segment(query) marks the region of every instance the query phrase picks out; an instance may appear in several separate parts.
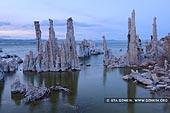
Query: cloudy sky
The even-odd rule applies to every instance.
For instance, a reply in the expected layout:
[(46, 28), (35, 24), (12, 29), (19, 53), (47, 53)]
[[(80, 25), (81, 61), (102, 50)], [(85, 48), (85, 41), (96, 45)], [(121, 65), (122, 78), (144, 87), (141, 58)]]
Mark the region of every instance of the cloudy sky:
[(100, 40), (103, 34), (108, 38), (106, 39), (110, 39), (127, 40), (127, 20), (131, 13), (134, 8), (136, 12), (136, 22), (137, 32), (142, 39), (149, 39), (152, 32), (152, 25), (153, 17), (155, 16), (157, 17), (158, 33), (158, 37), (160, 38), (166, 35), (170, 32), (170, 11), (169, 13), (170, 0), (1, 0), (0, 7), (0, 37), (11, 38), (15, 38), (26, 39), (35, 38), (35, 35), (33, 23), (34, 20), (39, 20), (41, 25), (42, 34), (42, 38), (47, 39), (48, 37), (48, 19), (50, 18), (54, 20), (54, 26), (57, 38), (61, 39), (65, 38), (66, 28), (66, 20), (68, 17), (72, 17), (74, 21), (75, 33), (76, 39), (79, 40), (86, 38), (89, 39), (96, 39)]

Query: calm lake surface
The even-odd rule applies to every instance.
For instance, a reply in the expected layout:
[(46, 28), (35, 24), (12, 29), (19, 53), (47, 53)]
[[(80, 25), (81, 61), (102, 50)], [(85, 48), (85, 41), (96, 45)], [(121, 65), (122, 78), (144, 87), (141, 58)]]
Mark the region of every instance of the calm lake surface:
[[(81, 66), (81, 71), (77, 72), (57, 72), (35, 73), (23, 73), (20, 69), (22, 69), (22, 64), (19, 68), (19, 70), (15, 73), (7, 73), (5, 76), (5, 83), (0, 85), (0, 113), (152, 113), (150, 112), (159, 113), (170, 113), (170, 103), (124, 103), (105, 103), (104, 98), (156, 98), (160, 95), (154, 95), (145, 89), (140, 85), (136, 85), (135, 83), (127, 82), (122, 80), (122, 76), (129, 73), (131, 69), (125, 68), (105, 69), (103, 66), (103, 55), (96, 56), (92, 56), (88, 58), (79, 61), (85, 64), (91, 64), (91, 67)], [(30, 104), (23, 104), (20, 98), (11, 96), (10, 90), (10, 86), (12, 82), (18, 75), (21, 81), (21, 82), (27, 85), (32, 84), (35, 86), (44, 86), (49, 87), (58, 83), (62, 85), (66, 86), (71, 89), (72, 93), (70, 94), (61, 93), (57, 92), (53, 93), (50, 97)], [(0, 54), (9, 53), (16, 54), (23, 58), (24, 58), (25, 54), (31, 50), (35, 51), (36, 49), (35, 43), (4, 43), (0, 43), (0, 48), (3, 48), (4, 52)], [(112, 49), (114, 55), (119, 56), (125, 53), (127, 46), (126, 42), (120, 41), (122, 42), (116, 41), (108, 41), (108, 48)], [(97, 45), (102, 49), (102, 41), (96, 41)], [(121, 47), (123, 50), (121, 53), (119, 50)]]

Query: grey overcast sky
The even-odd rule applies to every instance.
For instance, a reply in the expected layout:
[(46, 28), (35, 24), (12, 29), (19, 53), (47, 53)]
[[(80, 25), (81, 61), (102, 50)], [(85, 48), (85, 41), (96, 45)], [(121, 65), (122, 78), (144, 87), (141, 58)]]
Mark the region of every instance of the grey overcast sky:
[(35, 38), (34, 28), (33, 23), (34, 20), (39, 20), (41, 25), (42, 33), (42, 38), (47, 39), (48, 37), (48, 19), (51, 18), (54, 20), (54, 26), (57, 38), (61, 39), (65, 38), (66, 28), (66, 21), (68, 17), (72, 17), (74, 21), (75, 35), (76, 39), (79, 40), (86, 38), (89, 39), (96, 39), (100, 40), (103, 34), (108, 38), (106, 39), (110, 39), (127, 40), (127, 22), (128, 18), (131, 14), (132, 10), (135, 9), (136, 13), (136, 22), (137, 32), (141, 39), (149, 39), (152, 32), (152, 25), (153, 17), (156, 16), (157, 18), (158, 33), (158, 37), (160, 38), (166, 35), (170, 32), (170, 15), (169, 10), (170, 4), (170, 0), (1, 0), (0, 7), (0, 37), (17, 38), (24, 39)]

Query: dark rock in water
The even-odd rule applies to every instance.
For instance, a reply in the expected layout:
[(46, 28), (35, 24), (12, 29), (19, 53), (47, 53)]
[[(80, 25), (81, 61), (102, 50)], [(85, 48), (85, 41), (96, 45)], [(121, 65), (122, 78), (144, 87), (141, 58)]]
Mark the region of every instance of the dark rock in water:
[(86, 66), (91, 66), (91, 64), (86, 64)]
[(1, 57), (6, 59), (8, 58), (11, 58), (11, 56), (7, 54)]
[(80, 63), (80, 66), (83, 66), (83, 63)]
[(57, 85), (58, 86), (52, 86), (51, 85), (50, 90), (55, 91), (63, 91), (67, 93), (70, 93), (71, 91), (71, 90), (65, 87)]
[(47, 97), (52, 93), (50, 92), (56, 91), (68, 93), (72, 92), (71, 91), (71, 90), (63, 86), (58, 85), (54, 86), (49, 87), (51, 88), (43, 87), (37, 87), (30, 85), (28, 89), (26, 91), (26, 85), (20, 83), (20, 80), (18, 76), (13, 83), (11, 85), (11, 96), (14, 98), (18, 97), (19, 95), (21, 99), (22, 98), (24, 99), (22, 100), (24, 103), (28, 103), (43, 99)]
[(50, 88), (44, 87), (36, 87), (31, 85), (31, 87), (30, 85), (27, 91), (26, 90), (25, 85), (21, 84), (19, 80), (20, 79), (16, 79), (14, 83), (11, 86), (11, 95), (14, 99), (20, 97), (18, 98), (23, 98), (22, 100), (26, 105), (26, 103), (30, 103), (36, 101), (46, 98), (53, 92), (56, 91), (60, 92), (71, 93), (71, 90), (63, 86), (58, 85), (56, 86), (51, 86)]
[(62, 86), (56, 85), (58, 86), (51, 86), (50, 88), (44, 87), (40, 87), (30, 86), (26, 93), (25, 93), (23, 101), (25, 102), (23, 103), (28, 103), (43, 99), (49, 96), (52, 92), (53, 91), (62, 91), (68, 93), (69, 93), (72, 91), (67, 88)]
[(26, 92), (26, 86), (19, 81), (21, 80), (17, 77), (13, 83), (11, 85), (11, 93), (14, 94), (20, 93), (21, 94)]
[(17, 63), (20, 63), (18, 64), (23, 63), (23, 60), (19, 57), (17, 57), (16, 59)]
[(10, 58), (15, 58), (20, 57), (14, 54), (13, 55), (9, 54), (6, 54), (1, 57), (7, 59)]
[(23, 98), (24, 103), (27, 103), (36, 101), (42, 99), (46, 97), (50, 94), (50, 89), (49, 89), (45, 87), (37, 87), (33, 86), (31, 87), (30, 87), (24, 96), (24, 100)]

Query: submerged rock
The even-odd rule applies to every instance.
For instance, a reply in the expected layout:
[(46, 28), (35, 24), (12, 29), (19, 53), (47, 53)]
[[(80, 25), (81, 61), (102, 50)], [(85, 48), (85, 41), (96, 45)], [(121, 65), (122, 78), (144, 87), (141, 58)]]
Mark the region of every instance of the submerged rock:
[(128, 75), (121, 77), (125, 80), (129, 80), (134, 82), (132, 83), (143, 83), (141, 84), (146, 85), (146, 89), (150, 91), (152, 93), (159, 93), (161, 92), (162, 94), (166, 93), (170, 91), (170, 87), (169, 85), (170, 81), (170, 77), (166, 75), (159, 77), (156, 73), (155, 74), (153, 70), (145, 72), (146, 73), (139, 73), (138, 70), (134, 71), (135, 70), (131, 70), (131, 73)]
[(153, 83), (153, 81), (152, 80), (145, 77), (144, 78), (144, 74), (142, 75), (137, 71), (131, 70), (131, 74), (129, 75), (124, 76), (123, 79), (126, 80), (133, 80), (137, 82), (141, 83), (145, 85), (152, 85)]
[(14, 94), (18, 93), (21, 94), (26, 92), (26, 85), (25, 85), (21, 83), (19, 78), (17, 77), (13, 82), (11, 85), (11, 93)]
[(86, 64), (87, 67), (88, 65), (88, 67), (92, 65), (90, 64)]
[(50, 94), (50, 90), (48, 88), (44, 87), (37, 87), (33, 86), (31, 87), (30, 87), (26, 93), (25, 93), (23, 101), (26, 103), (33, 102), (37, 100), (39, 100), (46, 97)]
[(46, 98), (54, 91), (62, 91), (68, 93), (72, 92), (71, 91), (71, 90), (65, 87), (58, 85), (56, 86), (51, 86), (50, 88), (44, 87), (40, 87), (30, 86), (24, 96), (24, 100), (23, 98), (24, 103), (28, 103), (32, 102)]
[[(26, 89), (26, 85), (21, 83), (19, 77), (17, 77), (13, 82), (11, 85), (11, 95), (14, 97), (18, 95), (16, 94), (20, 94), (17, 96), (21, 96), (22, 99), (23, 97), (23, 102), (26, 103), (28, 103), (43, 99), (48, 97), (52, 92), (56, 91), (68, 93), (71, 93), (71, 90), (66, 87), (59, 85), (48, 87), (50, 88), (44, 87), (38, 87), (31, 85), (30, 84), (28, 89)], [(0, 77), (1, 79), (1, 75)]]
[(65, 87), (58, 85), (56, 86), (51, 86), (50, 89), (52, 91), (63, 91), (67, 93), (70, 93), (71, 91), (71, 90)]

